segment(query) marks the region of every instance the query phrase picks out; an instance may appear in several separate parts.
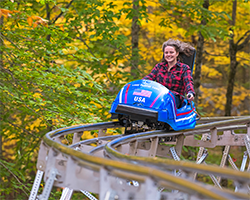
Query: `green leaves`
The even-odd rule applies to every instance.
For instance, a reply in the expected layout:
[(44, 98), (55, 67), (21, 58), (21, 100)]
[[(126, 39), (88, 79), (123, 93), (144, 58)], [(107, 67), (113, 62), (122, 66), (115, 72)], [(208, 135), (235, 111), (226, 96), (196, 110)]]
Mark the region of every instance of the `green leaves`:
[[(2, 63), (0, 77), (0, 92), (1, 131), (2, 140), (4, 145), (2, 158), (3, 156), (6, 161), (5, 165), (10, 164), (9, 169), (17, 176), (28, 178), (24, 182), (28, 182), (34, 179), (32, 174), (36, 170), (35, 166), (37, 151), (40, 140), (45, 133), (52, 129), (76, 124), (93, 123), (107, 119), (107, 112), (110, 102), (107, 102), (102, 82), (97, 83), (93, 76), (93, 71), (102, 72), (107, 72), (100, 62), (100, 57), (109, 55), (111, 48), (106, 43), (122, 48), (122, 41), (115, 42), (115, 33), (118, 29), (112, 18), (120, 17), (106, 8), (102, 10), (102, 14), (96, 7), (101, 5), (98, 1), (95, 7), (91, 6), (94, 1), (89, 1), (87, 6), (83, 1), (76, 4), (81, 5), (78, 9), (88, 6), (84, 16), (73, 17), (74, 9), (61, 7), (60, 11), (66, 12), (63, 27), (56, 24), (40, 25), (33, 27), (28, 23), (27, 18), (19, 19), (13, 24), (5, 23), (3, 29), (7, 31), (2, 31), (4, 40), (4, 45), (0, 45)], [(14, 188), (16, 193), (23, 190), (17, 180), (6, 171), (1, 170), (1, 177), (10, 177), (10, 181), (4, 183), (5, 195), (11, 196)], [(84, 18), (87, 23), (86, 26), (91, 28), (93, 32), (85, 34), (80, 29)], [(39, 16), (47, 15), (43, 6), (36, 4), (34, 9), (40, 10)], [(55, 18), (58, 14), (56, 10), (50, 10), (51, 17)], [(19, 199), (26, 199), (25, 194), (23, 193)], [(99, 23), (95, 26), (92, 26), (93, 20)], [(52, 1), (42, 1), (51, 5)], [(26, 9), (25, 5), (20, 5), (24, 11)], [(113, 56), (106, 60), (112, 62)], [(91, 40), (89, 35), (94, 35)], [(11, 164), (15, 159), (15, 165)], [(113, 8), (112, 3), (109, 8)], [(31, 4), (28, 9), (32, 8)], [(92, 102), (96, 102), (97, 106)]]
[(146, 3), (146, 1), (142, 0), (138, 0), (134, 2), (134, 4), (135, 6), (139, 6), (139, 11), (136, 11), (133, 7), (133, 3), (131, 2), (124, 2), (123, 4), (123, 8), (121, 10), (122, 13), (126, 14), (126, 19), (131, 19), (135, 16), (137, 16), (139, 20), (138, 21), (139, 25), (140, 23), (140, 21), (144, 19), (148, 19), (149, 21), (148, 17), (147, 6), (145, 5)]
[[(164, 17), (160, 23), (161, 26), (171, 27), (172, 23), (177, 25), (179, 27), (185, 28), (187, 31), (185, 36), (187, 37), (196, 33), (201, 32), (201, 33), (205, 39), (211, 39), (215, 41), (217, 37), (224, 38), (227, 34), (227, 30), (224, 28), (216, 25), (228, 23), (226, 22), (231, 19), (229, 14), (223, 11), (216, 11), (209, 8), (209, 10), (203, 7), (204, 0), (197, 0), (195, 1), (179, 1), (176, 4), (169, 2), (162, 1), (162, 6), (164, 10), (171, 14), (168, 16)], [(205, 21), (206, 25), (201, 25), (203, 20)]]
[[(92, 123), (110, 120), (109, 109), (117, 93), (124, 84), (132, 80), (141, 78), (150, 71), (155, 64), (162, 58), (161, 46), (162, 42), (169, 38), (178, 38), (191, 42), (197, 42), (197, 33), (201, 32), (207, 41), (213, 40), (213, 44), (207, 43), (204, 57), (203, 72), (206, 64), (209, 76), (202, 76), (204, 83), (209, 79), (214, 84), (220, 81), (221, 86), (226, 81), (216, 76), (209, 77), (212, 73), (219, 71), (224, 76), (229, 65), (227, 55), (228, 49), (221, 38), (227, 41), (229, 33), (228, 28), (228, 23), (231, 19), (227, 1), (210, 1), (210, 9), (203, 8), (204, 0), (186, 1), (155, 1), (137, 0), (134, 6), (139, 6), (138, 12), (133, 8), (133, 1), (112, 1), (88, 0), (82, 1), (54, 0), (27, 1), (18, 3), (5, 0), (1, 3), (3, 8), (9, 9), (12, 17), (4, 18), (4, 22), (1, 27), (0, 60), (0, 112), (3, 142), (3, 156), (12, 171), (18, 171), (17, 176), (24, 176), (26, 182), (33, 181), (38, 147), (42, 136), (50, 130), (75, 124)], [(236, 36), (240, 38), (248, 27), (246, 12), (250, 4), (245, 5), (244, 0), (240, 0), (240, 7), (241, 18), (232, 29), (236, 32), (240, 32)], [(136, 24), (140, 25), (138, 49), (132, 51), (136, 54), (132, 56), (131, 33), (131, 24), (134, 17), (138, 19)], [(238, 57), (242, 67), (242, 73), (247, 74), (249, 66), (246, 58), (250, 53), (246, 52)], [(5, 186), (12, 189), (12, 183), (21, 194), (19, 199), (26, 199), (22, 196), (20, 185), (12, 179)], [(203, 109), (211, 109), (207, 102), (202, 102)], [(203, 96), (213, 96), (202, 87)], [(138, 67), (132, 68), (133, 61), (137, 61)], [(237, 106), (245, 97), (237, 98)], [(249, 81), (245, 81), (245, 87), (249, 86)], [(223, 100), (215, 102), (224, 103)], [(11, 193), (7, 188), (5, 191)]]

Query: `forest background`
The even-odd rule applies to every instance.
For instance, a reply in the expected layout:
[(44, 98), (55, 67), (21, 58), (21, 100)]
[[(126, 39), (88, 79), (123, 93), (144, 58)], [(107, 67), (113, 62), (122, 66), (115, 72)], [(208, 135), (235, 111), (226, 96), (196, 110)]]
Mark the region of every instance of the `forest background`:
[[(36, 171), (36, 160), (40, 141), (44, 134), (51, 130), (76, 124), (92, 123), (110, 121), (109, 111), (111, 104), (121, 87), (128, 82), (144, 77), (162, 58), (162, 43), (170, 38), (182, 40), (193, 45), (197, 51), (195, 67), (193, 74), (196, 93), (195, 103), (200, 114), (205, 117), (216, 116), (241, 116), (250, 114), (250, 70), (249, 66), (250, 54), (250, 1), (245, 0), (113, 0), (0, 0), (0, 110), (0, 199), (25, 199), (29, 196)], [(87, 137), (95, 137), (94, 134)]]

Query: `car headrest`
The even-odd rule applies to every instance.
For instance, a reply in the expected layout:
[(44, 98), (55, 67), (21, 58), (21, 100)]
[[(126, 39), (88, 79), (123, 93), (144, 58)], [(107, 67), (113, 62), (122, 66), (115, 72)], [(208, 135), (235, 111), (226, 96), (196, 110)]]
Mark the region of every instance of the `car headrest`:
[(193, 54), (191, 56), (187, 56), (183, 53), (178, 54), (181, 56), (182, 60), (181, 62), (185, 64), (189, 65), (190, 69), (191, 67), (191, 71), (193, 74), (194, 62), (195, 64), (196, 51), (195, 49), (191, 50), (193, 51)]

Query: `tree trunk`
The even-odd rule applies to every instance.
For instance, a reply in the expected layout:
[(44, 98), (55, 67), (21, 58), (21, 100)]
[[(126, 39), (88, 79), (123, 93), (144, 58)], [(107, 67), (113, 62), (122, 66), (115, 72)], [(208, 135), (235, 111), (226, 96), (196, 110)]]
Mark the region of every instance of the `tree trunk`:
[[(3, 106), (1, 102), (0, 103), (0, 159), (2, 159), (2, 145), (3, 147), (2, 141), (3, 127), (2, 123), (3, 121), (1, 117), (3, 112)], [(2, 61), (3, 55), (3, 51), (0, 50), (0, 69), (3, 68), (3, 59)], [(3, 20), (3, 16), (1, 17), (0, 18), (0, 35), (2, 35)], [(0, 37), (0, 48), (1, 47), (3, 46), (3, 40), (1, 38), (2, 38), (4, 37)]]
[[(236, 57), (237, 49), (237, 45), (235, 45), (234, 40), (234, 30), (232, 29), (230, 29), (231, 33), (230, 34), (229, 45), (230, 63), (230, 70), (229, 74), (227, 90), (226, 97), (225, 116), (231, 116), (232, 99), (233, 95), (233, 91), (235, 78), (237, 65)], [(233, 4), (232, 13), (232, 18), (231, 25), (234, 26), (235, 26), (236, 14), (237, 4), (237, 0), (234, 0)]]
[[(46, 3), (46, 18), (49, 22), (50, 24), (50, 8), (48, 3)], [(47, 35), (46, 39), (49, 41), (50, 41), (51, 35), (49, 35), (51, 34)]]
[[(236, 48), (237, 48), (235, 44), (234, 43), (234, 35), (233, 30), (230, 31), (232, 31), (230, 36), (229, 45), (230, 63), (230, 71), (229, 75), (227, 91), (226, 96), (227, 102), (226, 100), (225, 112), (225, 116), (230, 116), (231, 114), (231, 109), (233, 92), (234, 82), (236, 71), (237, 64), (236, 59), (236, 52), (237, 52)], [(233, 3), (232, 16), (232, 20), (231, 25), (233, 26), (235, 25), (236, 13), (237, 0), (235, 0)], [(228, 187), (228, 180), (226, 179), (222, 179), (221, 182), (221, 186), (226, 187), (224, 188)], [(226, 166), (230, 165), (227, 158), (225, 165)], [(223, 152), (225, 148), (224, 146), (223, 150)]]
[(133, 10), (134, 10), (136, 14), (133, 16), (132, 21), (132, 28), (131, 32), (132, 38), (132, 49), (131, 66), (132, 66), (131, 71), (131, 75), (134, 77), (136, 77), (136, 72), (138, 68), (139, 58), (138, 46), (139, 42), (139, 36), (140, 26), (138, 25), (139, 13), (139, 0), (133, 0)]
[[(2, 138), (3, 140), (2, 136), (3, 132), (3, 120), (2, 118), (3, 108), (4, 110), (2, 102), (0, 102), (0, 159), (3, 159), (3, 143)], [(0, 18), (0, 35), (1, 37), (0, 36), (0, 47), (4, 46), (3, 45), (3, 40), (1, 38), (3, 38), (1, 35), (2, 35), (3, 20), (3, 16), (1, 17)], [(3, 51), (0, 50), (0, 72), (3, 65), (3, 59), (2, 61), (3, 55)], [(0, 180), (0, 188), (4, 188), (3, 187), (2, 177)], [(0, 171), (2, 171), (2, 167), (0, 164)]]
[(235, 80), (236, 70), (238, 64), (236, 60), (236, 54), (237, 52), (234, 46), (233, 42), (230, 42), (230, 71), (228, 81), (227, 91), (226, 96), (225, 116), (231, 116), (232, 101), (233, 95), (234, 84)]
[[(201, 72), (202, 60), (203, 51), (204, 43), (204, 38), (201, 33), (200, 31), (199, 33), (199, 37), (197, 47), (196, 64), (194, 79), (194, 87), (196, 95), (195, 98), (195, 105), (198, 106), (198, 101), (200, 93), (199, 87), (200, 87)], [(203, 8), (208, 9), (209, 7), (209, 0), (204, 0), (203, 7)], [(202, 25), (206, 25), (207, 22), (204, 18), (201, 23)]]

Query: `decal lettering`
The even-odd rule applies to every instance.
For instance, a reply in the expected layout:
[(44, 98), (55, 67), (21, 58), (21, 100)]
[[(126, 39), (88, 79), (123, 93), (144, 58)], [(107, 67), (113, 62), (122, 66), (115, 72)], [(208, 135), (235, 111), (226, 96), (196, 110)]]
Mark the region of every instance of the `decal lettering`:
[(135, 96), (134, 99), (134, 101), (139, 102), (145, 103), (145, 97), (141, 97)]
[(153, 86), (152, 88), (159, 91), (159, 88), (157, 88)]
[(139, 86), (144, 87), (152, 88), (151, 87), (151, 85), (140, 84), (142, 85)]

